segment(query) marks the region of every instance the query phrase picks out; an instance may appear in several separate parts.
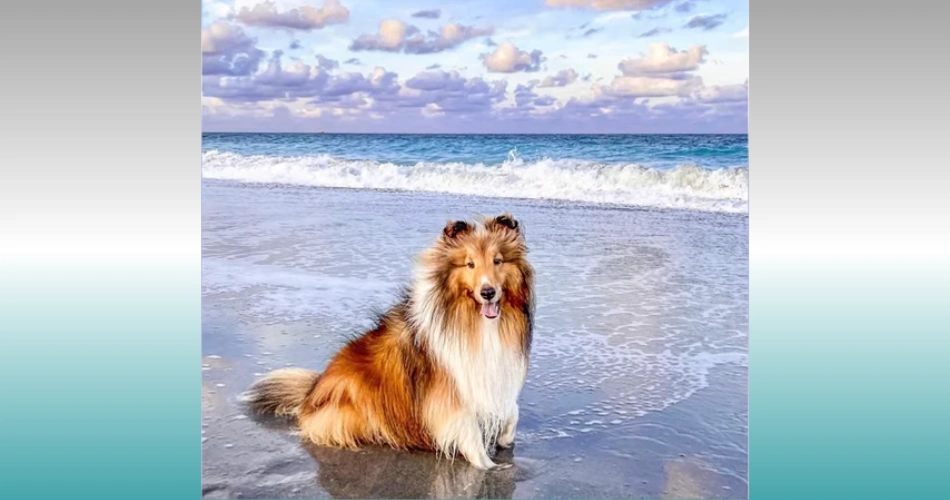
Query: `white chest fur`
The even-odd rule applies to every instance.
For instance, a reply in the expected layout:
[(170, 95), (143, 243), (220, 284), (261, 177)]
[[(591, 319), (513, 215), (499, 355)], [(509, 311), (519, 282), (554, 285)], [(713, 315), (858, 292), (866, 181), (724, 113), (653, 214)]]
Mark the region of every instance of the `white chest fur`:
[(486, 433), (493, 434), (503, 422), (517, 411), (517, 400), (524, 383), (526, 375), (526, 360), (519, 350), (506, 347), (501, 340), (498, 330), (499, 321), (482, 318), (480, 341), (473, 346), (464, 342), (447, 341), (437, 355), (440, 361), (454, 379), (464, 405), (475, 414)]

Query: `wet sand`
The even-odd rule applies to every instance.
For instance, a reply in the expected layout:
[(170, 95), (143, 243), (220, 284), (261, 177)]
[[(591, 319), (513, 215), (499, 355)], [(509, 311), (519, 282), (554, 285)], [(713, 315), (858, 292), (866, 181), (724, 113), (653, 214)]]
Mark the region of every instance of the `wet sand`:
[[(534, 201), (494, 200), (399, 193), (249, 186), (205, 181), (203, 235), (202, 494), (209, 498), (430, 498), (746, 498), (748, 485), (747, 408), (747, 216), (589, 207)], [(521, 398), (521, 417), (515, 448), (495, 457), (515, 467), (488, 473), (425, 453), (404, 453), (373, 447), (351, 452), (302, 445), (285, 422), (251, 419), (237, 402), (237, 395), (262, 373), (288, 365), (320, 369), (348, 336), (370, 326), (371, 309), (390, 305), (396, 289), (409, 277), (410, 256), (427, 244), (448, 216), (511, 209), (525, 224), (538, 277), (539, 298), (537, 328), (529, 378)]]

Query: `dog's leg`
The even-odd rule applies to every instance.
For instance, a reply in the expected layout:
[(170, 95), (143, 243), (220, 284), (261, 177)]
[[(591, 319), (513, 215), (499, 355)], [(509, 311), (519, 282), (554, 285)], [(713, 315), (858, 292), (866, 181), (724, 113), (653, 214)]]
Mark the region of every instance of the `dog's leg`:
[(487, 453), (482, 434), (475, 417), (465, 412), (459, 412), (446, 419), (435, 430), (435, 438), (443, 450), (456, 450), (473, 466), (480, 469), (490, 469), (496, 466)]
[(482, 432), (475, 415), (463, 410), (447, 413), (429, 421), (430, 431), (440, 450), (451, 455), (455, 450), (460, 454), (473, 466), (481, 470), (507, 468), (510, 464), (497, 464), (493, 462), (488, 454)]
[(514, 443), (517, 425), (519, 417), (519, 409), (516, 405), (512, 413), (508, 418), (503, 429), (495, 441), (497, 445), (502, 448), (510, 448)]

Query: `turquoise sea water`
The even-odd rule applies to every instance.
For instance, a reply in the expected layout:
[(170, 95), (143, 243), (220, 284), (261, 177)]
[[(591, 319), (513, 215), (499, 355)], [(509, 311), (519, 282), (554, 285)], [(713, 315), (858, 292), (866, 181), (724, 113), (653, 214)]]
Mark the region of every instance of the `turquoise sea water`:
[(582, 160), (617, 164), (636, 163), (661, 168), (693, 163), (711, 169), (748, 166), (747, 135), (417, 135), (395, 134), (391, 135), (351, 134), (252, 134), (206, 133), (203, 138), (203, 150), (215, 150), (246, 155), (290, 156), (327, 155), (348, 160), (369, 160), (407, 165), (423, 162), (454, 162), (468, 164), (500, 164), (515, 155), (523, 161), (532, 162), (545, 159), (564, 160)]

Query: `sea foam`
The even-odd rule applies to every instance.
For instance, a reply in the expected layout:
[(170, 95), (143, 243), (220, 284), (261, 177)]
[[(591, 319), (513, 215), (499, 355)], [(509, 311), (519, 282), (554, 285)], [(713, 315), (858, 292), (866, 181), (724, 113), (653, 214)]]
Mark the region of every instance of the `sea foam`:
[(291, 156), (245, 155), (211, 150), (203, 153), (203, 178), (255, 183), (342, 188), (433, 192), (500, 198), (544, 199), (637, 206), (677, 208), (719, 212), (748, 213), (748, 167), (743, 167), (708, 169), (689, 164), (663, 170), (635, 163), (616, 163), (604, 164), (588, 161), (560, 159), (548, 159), (526, 162), (513, 155), (507, 161), (496, 164), (480, 164), (419, 162), (411, 166), (363, 160), (348, 160), (325, 155)]

